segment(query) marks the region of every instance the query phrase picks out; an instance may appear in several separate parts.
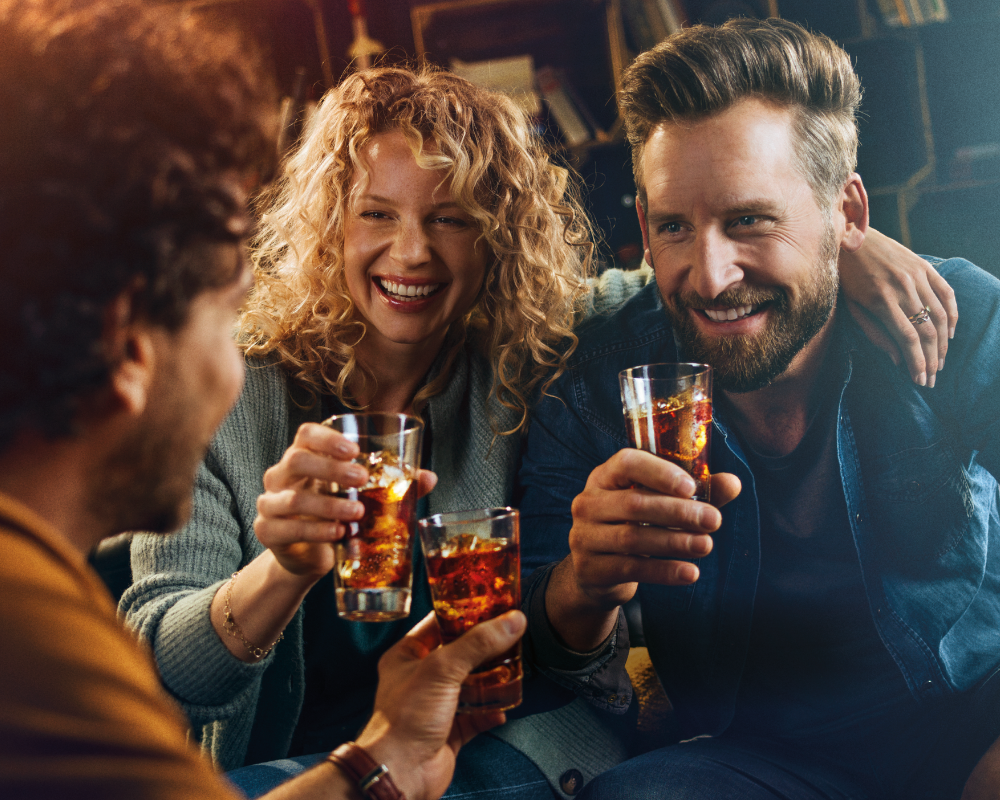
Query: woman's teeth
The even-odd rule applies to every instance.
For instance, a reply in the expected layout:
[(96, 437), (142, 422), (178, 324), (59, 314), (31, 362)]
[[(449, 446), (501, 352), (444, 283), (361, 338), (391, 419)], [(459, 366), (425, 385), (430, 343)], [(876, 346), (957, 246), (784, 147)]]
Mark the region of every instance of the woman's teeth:
[(380, 278), (379, 283), (385, 292), (392, 295), (397, 299), (407, 300), (425, 297), (436, 291), (441, 284), (406, 285), (385, 280)]
[(704, 312), (711, 320), (719, 322), (730, 321), (742, 318), (754, 312), (757, 308), (751, 305), (746, 305), (725, 310), (704, 309)]

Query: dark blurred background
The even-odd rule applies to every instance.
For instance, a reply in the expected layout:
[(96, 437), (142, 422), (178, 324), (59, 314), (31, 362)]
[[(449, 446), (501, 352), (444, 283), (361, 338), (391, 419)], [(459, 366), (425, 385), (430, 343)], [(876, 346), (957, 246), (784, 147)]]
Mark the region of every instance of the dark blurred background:
[(223, 0), (194, 0), (190, 3), (237, 21), (265, 45), (295, 117), (353, 67), (348, 52), (355, 38), (356, 16), (364, 16), (369, 36), (385, 47), (377, 59), (388, 63), (415, 62), (422, 44), (424, 57), (447, 67), (453, 58), (476, 62), (530, 53), (536, 67), (554, 67), (592, 134), (584, 144), (566, 147), (558, 125), (541, 118), (538, 130), (551, 142), (555, 156), (576, 167), (586, 182), (588, 205), (604, 233), (606, 257), (622, 265), (634, 264), (641, 255), (628, 150), (621, 138), (613, 92), (619, 72), (632, 57), (678, 24), (717, 23), (733, 16), (783, 16), (830, 35), (854, 57), (865, 88), (859, 168), (871, 197), (873, 225), (920, 252), (943, 256), (962, 255), (1000, 276), (1000, 2), (994, 0), (440, 0)]

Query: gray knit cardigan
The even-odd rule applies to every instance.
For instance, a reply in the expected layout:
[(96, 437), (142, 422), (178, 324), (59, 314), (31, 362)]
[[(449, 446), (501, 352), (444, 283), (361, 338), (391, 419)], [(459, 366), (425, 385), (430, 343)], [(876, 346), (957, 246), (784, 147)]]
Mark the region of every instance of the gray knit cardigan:
[[(303, 421), (319, 421), (319, 408), (306, 412), (290, 402), (285, 373), (278, 367), (250, 360), (242, 396), (218, 432), (196, 479), (192, 518), (180, 532), (171, 536), (137, 534), (132, 543), (133, 584), (122, 597), (120, 611), (126, 622), (151, 644), (165, 686), (187, 712), (194, 737), (222, 770), (242, 767), (259, 701), (263, 671), (276, 668), (290, 677), (279, 686), (288, 696), (268, 699), (287, 713), (273, 725), (274, 759), (286, 756), (304, 697), (304, 664), (301, 608), (286, 628), (284, 641), (262, 660), (249, 665), (231, 655), (212, 627), (208, 613), (213, 596), (230, 575), (260, 555), (264, 549), (253, 532), (257, 496), (263, 492), (263, 473), (280, 459)], [(445, 391), (430, 400), (426, 409), (432, 432), (431, 468), (440, 480), (428, 498), (429, 513), (504, 505), (510, 501), (520, 447), (520, 435), (493, 437), (487, 410), (502, 430), (516, 425), (516, 415), (489, 397), (493, 376), (487, 360), (466, 351), (457, 358)], [(558, 795), (566, 797), (558, 778), (571, 767), (579, 770), (586, 781), (625, 758), (625, 749), (588, 705), (579, 700), (554, 711), (513, 721), (492, 732), (524, 753), (544, 772)], [(609, 270), (596, 282), (589, 313), (610, 313), (651, 279), (649, 269), (629, 272)]]

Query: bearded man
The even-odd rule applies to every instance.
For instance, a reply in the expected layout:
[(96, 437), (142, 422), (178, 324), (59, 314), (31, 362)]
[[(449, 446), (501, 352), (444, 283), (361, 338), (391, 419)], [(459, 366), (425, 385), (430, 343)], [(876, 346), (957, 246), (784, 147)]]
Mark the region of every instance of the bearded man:
[[(996, 504), (1000, 450), (1000, 282), (962, 259), (930, 260), (955, 291), (964, 317), (936, 387), (914, 385), (866, 337), (838, 300), (836, 253), (861, 247), (868, 225), (868, 197), (855, 169), (860, 85), (847, 54), (828, 39), (781, 20), (737, 20), (718, 28), (688, 28), (639, 57), (626, 73), (621, 97), (639, 195), (638, 216), (656, 283), (611, 316), (582, 327), (572, 367), (536, 410), (521, 473), (525, 560), (568, 544), (569, 556), (538, 573), (529, 590), (530, 640), (536, 660), (553, 678), (603, 707), (623, 712), (632, 695), (623, 664), (630, 640), (621, 606), (637, 597), (645, 645), (672, 704), (683, 742), (647, 752), (595, 779), (582, 793), (589, 798), (921, 798), (996, 797), (996, 748), (973, 769), (1000, 734), (1000, 522)], [(691, 500), (696, 484), (682, 468), (628, 446), (617, 379), (620, 369), (678, 360), (708, 363), (715, 376), (711, 504)], [(925, 323), (926, 311), (916, 308), (912, 324)]]

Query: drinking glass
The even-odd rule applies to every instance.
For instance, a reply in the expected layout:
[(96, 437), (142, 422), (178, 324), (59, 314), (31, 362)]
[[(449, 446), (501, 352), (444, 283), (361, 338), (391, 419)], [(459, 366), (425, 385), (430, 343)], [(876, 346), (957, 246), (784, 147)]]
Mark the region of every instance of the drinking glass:
[(712, 382), (711, 369), (708, 365), (692, 363), (665, 363), (639, 366), (624, 370), (619, 375), (620, 386), (628, 438), (633, 447), (653, 453), (684, 468), (696, 482), (696, 489), (692, 499), (708, 502), (710, 498), (710, 478), (708, 458), (711, 447), (712, 413)]
[[(508, 506), (437, 514), (419, 521), (418, 528), (425, 558), (434, 610), (444, 643), (451, 642), (476, 624), (520, 607), (519, 513)], [(521, 641), (509, 650), (474, 670), (461, 685), (458, 713), (509, 709), (521, 704)]]
[(328, 493), (362, 502), (365, 512), (361, 521), (347, 523), (348, 534), (336, 544), (334, 577), (338, 615), (351, 620), (375, 622), (408, 617), (411, 602), (413, 538), (415, 534), (417, 491), (423, 424), (419, 418), (404, 414), (340, 414), (321, 423), (336, 430), (359, 445), (360, 453), (354, 461), (368, 470), (369, 479), (360, 489), (330, 483)]

